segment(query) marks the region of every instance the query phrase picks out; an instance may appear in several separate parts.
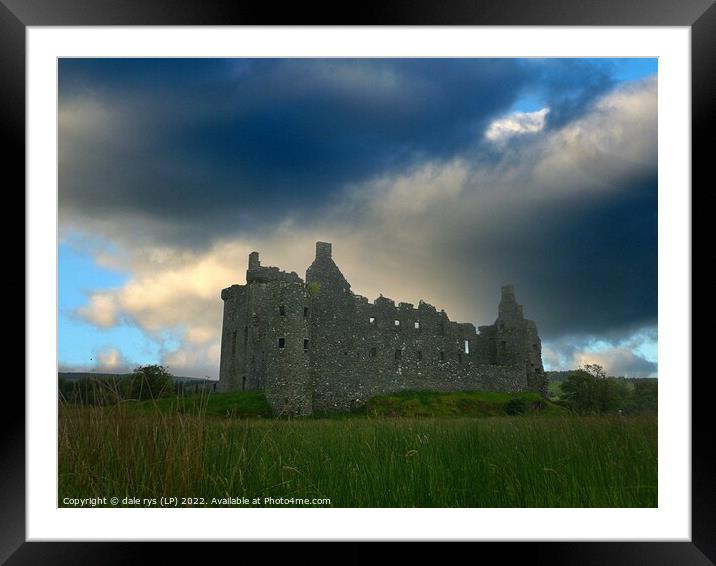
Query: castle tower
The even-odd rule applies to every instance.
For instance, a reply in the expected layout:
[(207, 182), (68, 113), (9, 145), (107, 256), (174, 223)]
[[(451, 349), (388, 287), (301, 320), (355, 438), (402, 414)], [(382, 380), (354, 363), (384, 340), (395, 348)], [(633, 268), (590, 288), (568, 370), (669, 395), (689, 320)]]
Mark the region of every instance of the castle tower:
[(224, 304), (220, 373), (220, 386), (223, 391), (265, 390), (268, 400), (275, 412), (281, 414), (308, 414), (312, 413), (308, 350), (309, 330), (307, 313), (308, 295), (301, 279), (294, 273), (285, 273), (274, 267), (261, 267), (257, 251), (249, 255), (246, 285), (235, 285), (221, 291)]
[(308, 285), (320, 286), (324, 299), (328, 293), (333, 299), (339, 299), (350, 291), (351, 285), (345, 278), (332, 258), (332, 243), (320, 242), (316, 242), (316, 252), (315, 259), (306, 271), (306, 281)]
[[(350, 374), (356, 372), (356, 365), (360, 363), (355, 354), (359, 347), (355, 330), (357, 318), (355, 295), (350, 290), (351, 286), (332, 258), (332, 244), (324, 242), (316, 242), (316, 252), (315, 259), (306, 271), (306, 281), (311, 303), (310, 331), (311, 335), (311, 376), (317, 393), (314, 397), (314, 407), (318, 410), (329, 410), (333, 408), (334, 398), (325, 390), (335, 390), (342, 374)], [(340, 369), (336, 369), (336, 360), (339, 360)]]
[(276, 413), (287, 415), (308, 415), (312, 413), (312, 389), (310, 375), (310, 344), (309, 317), (306, 310), (308, 303), (308, 296), (304, 283), (293, 283), (275, 282), (267, 285), (262, 298), (263, 308), (260, 330), (264, 337), (263, 344), (266, 353), (265, 374), (265, 392), (268, 401)]
[(221, 291), (221, 297), (224, 303), (221, 346), (221, 353), (219, 377), (219, 389), (225, 392), (251, 389), (250, 384), (247, 388), (247, 364), (248, 324), (246, 314), (247, 309), (246, 286), (233, 285)]
[(541, 343), (535, 322), (524, 318), (522, 305), (517, 303), (513, 285), (504, 285), (501, 290), (501, 298), (498, 308), (498, 315), (495, 325), (495, 362), (499, 365), (508, 365), (524, 367), (527, 381), (527, 389), (539, 391), (546, 395), (546, 382), (541, 357)]

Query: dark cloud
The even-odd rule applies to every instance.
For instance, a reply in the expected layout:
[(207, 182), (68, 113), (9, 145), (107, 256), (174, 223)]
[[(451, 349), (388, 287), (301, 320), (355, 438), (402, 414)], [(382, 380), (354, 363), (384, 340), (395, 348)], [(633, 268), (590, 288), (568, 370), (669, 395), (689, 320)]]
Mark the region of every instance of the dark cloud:
[[(521, 62), (509, 59), (488, 60), (462, 59), (342, 60), (65, 59), (60, 61), (60, 107), (66, 117), (60, 124), (60, 212), (101, 221), (129, 217), (139, 220), (146, 238), (161, 238), (186, 244), (203, 242), (235, 232), (255, 231), (280, 221), (288, 214), (313, 219), (342, 186), (399, 170), (426, 159), (448, 159), (478, 144), (487, 121), (506, 111), (522, 93), (537, 85), (545, 89), (545, 101), (554, 106), (553, 114), (573, 114), (605, 88), (606, 75), (574, 60)], [(83, 120), (95, 120), (83, 130), (74, 126)], [(569, 98), (560, 89), (571, 87)]]
[(468, 266), (490, 274), (495, 287), (501, 283), (514, 282), (517, 286), (520, 300), (529, 306), (529, 316), (538, 321), (543, 337), (550, 338), (567, 333), (589, 332), (593, 334), (603, 334), (614, 330), (629, 331), (656, 321), (657, 303), (657, 182), (655, 176), (637, 180), (614, 195), (589, 198), (582, 195), (565, 198), (557, 205), (535, 205), (498, 218), (499, 226), (482, 226), (472, 239), (463, 240), (459, 253)]

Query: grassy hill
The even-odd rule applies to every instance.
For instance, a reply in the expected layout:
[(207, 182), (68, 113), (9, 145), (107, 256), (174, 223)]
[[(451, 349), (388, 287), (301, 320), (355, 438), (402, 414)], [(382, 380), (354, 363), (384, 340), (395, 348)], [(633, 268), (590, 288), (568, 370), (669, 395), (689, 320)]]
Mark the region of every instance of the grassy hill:
[(386, 395), (382, 395), (372, 398), (367, 404), (367, 414), (371, 416), (406, 417), (490, 417), (526, 414), (537, 415), (563, 415), (569, 411), (550, 401), (543, 399), (539, 394), (530, 392), (510, 393), (479, 391), (442, 393), (426, 391), (408, 391)]
[[(411, 391), (373, 397), (365, 407), (351, 413), (315, 413), (314, 418), (346, 418), (358, 416), (381, 417), (485, 417), (531, 415), (543, 415), (550, 416), (567, 414), (568, 410), (542, 398), (537, 393), (459, 392), (441, 393), (426, 391)], [(204, 414), (208, 416), (240, 418), (257, 417), (272, 417), (272, 411), (263, 392), (240, 392), (200, 394), (181, 396), (171, 396), (128, 404), (126, 409), (135, 414), (154, 414), (158, 413), (195, 415)]]
[(129, 412), (141, 414), (156, 414), (157, 412), (171, 414), (204, 415), (219, 417), (272, 417), (272, 411), (263, 392), (249, 391), (245, 392), (198, 394), (183, 396), (170, 396), (157, 399), (137, 402), (127, 405)]

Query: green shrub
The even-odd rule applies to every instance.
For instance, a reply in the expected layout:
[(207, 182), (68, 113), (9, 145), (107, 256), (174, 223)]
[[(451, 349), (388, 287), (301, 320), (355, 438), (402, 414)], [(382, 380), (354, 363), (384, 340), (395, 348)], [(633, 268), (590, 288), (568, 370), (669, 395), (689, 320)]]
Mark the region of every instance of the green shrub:
[(509, 415), (518, 415), (522, 414), (526, 411), (528, 406), (527, 401), (523, 398), (518, 397), (510, 400), (505, 404), (505, 412)]
[(171, 374), (161, 365), (138, 366), (130, 376), (130, 385), (131, 397), (138, 400), (149, 399), (154, 399), (172, 391), (172, 381)]
[(563, 398), (571, 409), (580, 414), (599, 414), (615, 412), (623, 408), (630, 393), (628, 385), (622, 380), (607, 376), (603, 369), (598, 364), (586, 364), (583, 368), (571, 372), (561, 387)]

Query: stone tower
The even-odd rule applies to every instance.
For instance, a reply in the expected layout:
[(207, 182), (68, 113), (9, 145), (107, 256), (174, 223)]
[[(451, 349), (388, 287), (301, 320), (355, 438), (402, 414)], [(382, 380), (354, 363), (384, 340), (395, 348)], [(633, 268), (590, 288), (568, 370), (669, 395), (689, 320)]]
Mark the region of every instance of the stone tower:
[(247, 285), (235, 285), (223, 290), (224, 311), (220, 373), (220, 384), (223, 391), (246, 390), (263, 390), (276, 413), (309, 415), (312, 411), (308, 348), (309, 333), (307, 312), (309, 301), (307, 290), (297, 274), (283, 272), (274, 267), (261, 267), (258, 252), (251, 252), (246, 276)]
[(527, 378), (529, 389), (539, 391), (546, 395), (546, 380), (541, 357), (541, 342), (534, 322), (524, 318), (522, 305), (516, 302), (513, 285), (504, 285), (501, 290), (501, 298), (498, 308), (498, 316), (494, 326), (496, 328), (495, 337), (496, 354), (495, 363), (499, 365), (511, 365), (524, 367)]
[(359, 338), (355, 332), (355, 321), (358, 320), (355, 296), (351, 291), (351, 287), (332, 258), (332, 244), (317, 241), (315, 259), (306, 271), (306, 281), (311, 301), (310, 321), (311, 341), (311, 374), (314, 385), (314, 409), (324, 411), (346, 404), (347, 397), (354, 400), (356, 396), (354, 384), (343, 379), (344, 375), (356, 375), (361, 359), (354, 354), (359, 346)]

